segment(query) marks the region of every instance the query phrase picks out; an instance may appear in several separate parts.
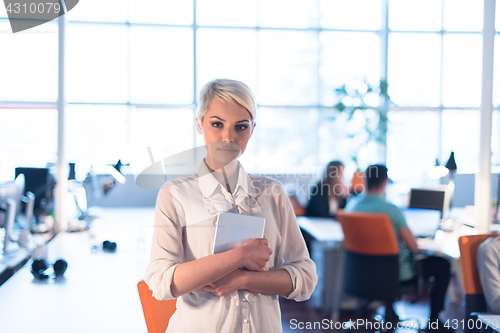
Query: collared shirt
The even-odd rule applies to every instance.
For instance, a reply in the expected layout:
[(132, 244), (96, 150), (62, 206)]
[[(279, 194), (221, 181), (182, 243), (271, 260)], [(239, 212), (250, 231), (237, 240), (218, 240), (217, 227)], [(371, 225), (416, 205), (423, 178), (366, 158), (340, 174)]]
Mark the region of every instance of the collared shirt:
[[(210, 172), (203, 162), (200, 167), (198, 173), (188, 178), (180, 178), (165, 184), (158, 194), (155, 216), (155, 225), (150, 262), (146, 269), (145, 280), (153, 292), (153, 296), (160, 300), (173, 299), (171, 287), (174, 270), (180, 264), (210, 255), (213, 247), (217, 213), (232, 210), (234, 201), (238, 213), (260, 216), (266, 218), (264, 235), (267, 239), (273, 252), (264, 270), (285, 269), (292, 279), (293, 290), (287, 298), (299, 301), (307, 300), (313, 291), (317, 282), (316, 268), (308, 253), (289, 200), (280, 182), (264, 177), (247, 174), (238, 161), (238, 176), (235, 190), (232, 196)], [(240, 290), (230, 295), (220, 297), (199, 289), (178, 298), (176, 311), (170, 320), (167, 332), (211, 332), (216, 333), (253, 332), (266, 333), (282, 332), (280, 309), (277, 295), (254, 293), (247, 290)]]
[(365, 195), (355, 198), (347, 204), (345, 210), (348, 211), (371, 212), (376, 213), (383, 213), (388, 214), (394, 229), (399, 246), (399, 254), (398, 258), (399, 264), (399, 277), (400, 281), (404, 281), (412, 279), (416, 274), (416, 272), (413, 261), (410, 256), (405, 244), (399, 235), (399, 231), (407, 226), (407, 225), (404, 215), (398, 207), (393, 204), (387, 202), (379, 195), (373, 194), (371, 195)]

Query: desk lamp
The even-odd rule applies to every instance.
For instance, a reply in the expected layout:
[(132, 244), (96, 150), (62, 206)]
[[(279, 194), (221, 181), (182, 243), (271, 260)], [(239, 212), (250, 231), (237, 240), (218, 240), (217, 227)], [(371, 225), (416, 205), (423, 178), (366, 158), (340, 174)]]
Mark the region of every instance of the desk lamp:
[(428, 173), (430, 178), (433, 179), (439, 179), (448, 175), (449, 171), (449, 170), (447, 167), (443, 166), (440, 165), (438, 159), (436, 159), (435, 163), (435, 167), (432, 168)]
[(454, 192), (454, 186), (455, 188), (454, 181), (454, 176), (456, 172), (457, 168), (456, 162), (454, 156), (454, 152), (452, 151), (448, 160), (445, 166), (449, 171), (450, 175), (450, 179), (449, 182), (448, 187), (450, 191), (450, 200), (449, 209), (451, 209), (451, 200), (453, 196)]

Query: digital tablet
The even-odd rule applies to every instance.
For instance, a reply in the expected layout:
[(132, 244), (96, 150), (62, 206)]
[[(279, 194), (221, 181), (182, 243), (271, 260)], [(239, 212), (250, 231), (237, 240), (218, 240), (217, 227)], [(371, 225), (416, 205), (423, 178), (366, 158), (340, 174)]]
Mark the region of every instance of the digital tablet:
[(264, 238), (265, 218), (257, 216), (224, 212), (218, 213), (214, 243), (212, 254), (224, 252), (240, 246), (246, 242), (254, 238)]

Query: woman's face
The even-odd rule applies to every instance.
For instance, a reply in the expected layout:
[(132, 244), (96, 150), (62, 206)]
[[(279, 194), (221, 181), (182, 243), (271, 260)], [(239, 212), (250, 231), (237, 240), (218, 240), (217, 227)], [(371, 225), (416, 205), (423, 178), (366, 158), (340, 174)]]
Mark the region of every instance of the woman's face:
[(250, 113), (243, 107), (238, 104), (221, 100), (216, 98), (212, 102), (202, 121), (197, 116), (197, 127), (198, 133), (204, 136), (204, 140), (209, 150), (210, 157), (219, 162), (225, 165), (243, 154), (255, 127), (255, 123), (251, 119)]

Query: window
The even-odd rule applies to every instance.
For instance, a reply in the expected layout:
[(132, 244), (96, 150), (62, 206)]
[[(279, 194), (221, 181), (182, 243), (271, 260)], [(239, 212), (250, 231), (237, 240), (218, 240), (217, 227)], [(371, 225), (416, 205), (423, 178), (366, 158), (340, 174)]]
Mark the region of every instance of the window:
[[(204, 144), (196, 131), (194, 121), (198, 93), (203, 84), (212, 79), (225, 77), (242, 80), (252, 88), (259, 104), (256, 130), (242, 159), (250, 173), (318, 173), (330, 160), (339, 159), (349, 164), (347, 170), (353, 170), (353, 149), (359, 149), (359, 168), (384, 160), (385, 152), (379, 147), (362, 145), (349, 137), (349, 133), (362, 127), (362, 120), (351, 122), (332, 110), (336, 101), (334, 89), (355, 79), (366, 79), (374, 84), (387, 75), (390, 97), (386, 160), (394, 180), (410, 183), (424, 176), (437, 158), (444, 164), (452, 149), (456, 154), (458, 172), (473, 172), (477, 169), (482, 42), (481, 37), (483, 4), (474, 0), (199, 0), (85, 0), (69, 12), (66, 36), (67, 159), (84, 165), (113, 163), (119, 158), (140, 167), (150, 165), (147, 147), (152, 147), (156, 159)], [(0, 138), (4, 143), (14, 137), (26, 148), (21, 152), (15, 145), (1, 148), (6, 161), (1, 172), (9, 165), (55, 162), (58, 39), (57, 21), (34, 28), (35, 34), (0, 34), (0, 42), (5, 52), (0, 53), (0, 116), (14, 126), (1, 126)], [(493, 121), (493, 163), (500, 165), (498, 114), (496, 109)], [(494, 105), (500, 108), (500, 52), (495, 52)], [(0, 31), (11, 29), (0, 5)], [(38, 127), (51, 130), (41, 136), (24, 132)]]

